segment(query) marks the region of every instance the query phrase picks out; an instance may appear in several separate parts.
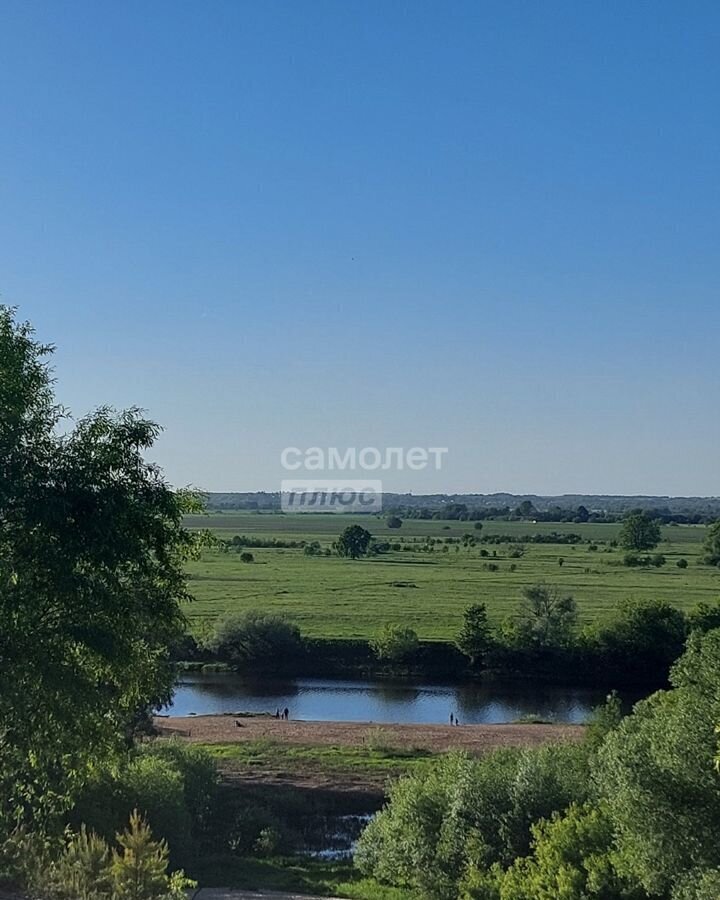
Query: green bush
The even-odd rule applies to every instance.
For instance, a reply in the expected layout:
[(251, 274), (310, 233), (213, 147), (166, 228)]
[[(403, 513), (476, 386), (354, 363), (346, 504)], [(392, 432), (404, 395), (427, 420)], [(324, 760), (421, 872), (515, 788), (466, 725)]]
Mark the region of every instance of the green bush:
[(453, 753), (420, 773), (407, 776), (390, 787), (390, 803), (368, 826), (361, 836), (356, 853), (356, 863), (362, 872), (379, 880), (414, 890), (433, 898), (456, 897), (459, 882), (471, 861), (485, 869), (497, 862), (505, 867), (529, 851), (532, 822), (560, 811), (575, 799), (585, 800), (588, 784), (588, 755), (584, 746), (558, 745), (531, 751), (508, 750), (496, 752), (477, 760)]
[(669, 893), (684, 876), (697, 869), (714, 869), (720, 866), (720, 779), (715, 767), (717, 744), (716, 726), (720, 719), (720, 695), (716, 689), (720, 666), (720, 628), (703, 635), (697, 633), (691, 636), (687, 650), (673, 668), (671, 678), (674, 689), (656, 694), (636, 705), (633, 715), (627, 717), (607, 738), (600, 751), (595, 780), (596, 788), (605, 799), (615, 827), (615, 837), (620, 871), (640, 884), (652, 895)]
[(217, 621), (212, 632), (206, 641), (206, 647), (221, 658), (230, 662), (237, 668), (280, 668), (294, 661), (302, 654), (303, 644), (301, 635), (297, 626), (287, 621), (284, 617), (258, 611), (248, 611), (240, 614), (231, 614), (221, 618)]
[(419, 645), (418, 636), (412, 628), (396, 624), (389, 624), (384, 626), (375, 638), (369, 642), (372, 650), (379, 660), (391, 662), (406, 662), (417, 652)]
[(117, 832), (133, 810), (137, 809), (148, 821), (158, 837), (165, 840), (171, 846), (173, 863), (187, 865), (194, 859), (209, 824), (218, 780), (217, 770), (213, 758), (202, 748), (174, 740), (155, 742), (145, 745), (119, 768), (98, 769), (76, 801), (70, 821), (77, 829), (82, 823), (108, 841)]

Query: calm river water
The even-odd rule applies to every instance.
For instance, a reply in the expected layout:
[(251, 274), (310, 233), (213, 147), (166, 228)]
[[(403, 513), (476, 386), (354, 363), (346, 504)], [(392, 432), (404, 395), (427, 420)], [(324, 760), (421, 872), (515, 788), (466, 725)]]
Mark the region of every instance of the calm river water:
[[(529, 717), (535, 717), (561, 723), (581, 723), (586, 721), (594, 707), (604, 702), (607, 693), (601, 690), (532, 684), (524, 682), (489, 681), (483, 684), (447, 685), (412, 683), (405, 681), (346, 681), (322, 679), (253, 680), (226, 673), (186, 673), (179, 679), (172, 704), (162, 712), (174, 716), (251, 712), (272, 714), (287, 707), (292, 719), (392, 723), (448, 723), (451, 712), (462, 724), (505, 723)], [(629, 696), (628, 703), (639, 698)]]

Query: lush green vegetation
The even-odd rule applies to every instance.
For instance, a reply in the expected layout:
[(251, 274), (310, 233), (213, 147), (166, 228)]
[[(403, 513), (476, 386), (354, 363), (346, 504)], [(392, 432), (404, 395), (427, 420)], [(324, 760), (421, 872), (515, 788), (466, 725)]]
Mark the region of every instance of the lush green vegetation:
[[(672, 527), (660, 532), (661, 550), (648, 565), (628, 565), (617, 545), (620, 526), (577, 521), (564, 525), (506, 521), (468, 530), (467, 521), (363, 521), (325, 517), (246, 516), (238, 539), (207, 519), (226, 540), (207, 539), (204, 557), (191, 562), (204, 537), (183, 525), (194, 499), (172, 491), (145, 456), (158, 430), (137, 413), (102, 410), (70, 428), (55, 404), (45, 349), (9, 310), (0, 309), (0, 723), (0, 884), (16, 884), (47, 900), (181, 900), (190, 884), (181, 867), (208, 883), (298, 889), (368, 900), (712, 900), (720, 895), (720, 776), (717, 769), (720, 651), (718, 528)], [(210, 649), (245, 667), (309, 652), (300, 630), (322, 636), (360, 633), (372, 642), (376, 656), (400, 662), (425, 650), (415, 635), (455, 640), (471, 665), (503, 664), (536, 673), (576, 665), (664, 672), (672, 662), (671, 690), (648, 697), (623, 721), (612, 698), (582, 744), (500, 751), (479, 759), (453, 754), (435, 759), (416, 749), (386, 747), (381, 729), (361, 748), (324, 748), (252, 743), (208, 748), (174, 741), (144, 742), (150, 709), (169, 694), (174, 674), (170, 654), (188, 640), (181, 602), (189, 599), (186, 570), (195, 589), (221, 584), (228, 594), (189, 605)], [(343, 815), (352, 793), (357, 804), (394, 776), (388, 805), (362, 833), (355, 867), (299, 857)], [(365, 780), (366, 791), (316, 790), (305, 783), (271, 783), (279, 770), (328, 782), (350, 773)], [(650, 548), (658, 536), (654, 523), (638, 519), (625, 526), (621, 541), (636, 553)], [(235, 769), (260, 778), (219, 781)]]
[(183, 896), (183, 876), (167, 877), (168, 849), (154, 842), (149, 830), (127, 803), (107, 842), (79, 831), (63, 833), (73, 807), (99, 767), (121, 765), (132, 739), (152, 707), (170, 695), (174, 678), (169, 649), (185, 632), (180, 602), (188, 598), (183, 568), (197, 541), (183, 526), (183, 514), (198, 506), (166, 484), (157, 468), (144, 459), (159, 430), (134, 410), (119, 414), (105, 408), (72, 425), (55, 401), (47, 358), (51, 349), (36, 343), (30, 326), (17, 323), (12, 310), (0, 307), (0, 666), (0, 878), (16, 878), (52, 900), (142, 900)]
[[(207, 550), (187, 567), (194, 601), (187, 610), (193, 632), (204, 634), (220, 615), (256, 609), (285, 615), (310, 637), (374, 638), (382, 624), (409, 624), (421, 639), (454, 640), (461, 627), (464, 610), (476, 602), (485, 602), (490, 620), (496, 624), (515, 611), (525, 586), (544, 581), (576, 599), (580, 624), (591, 622), (628, 598), (661, 599), (685, 609), (720, 598), (720, 569), (702, 564), (704, 526), (663, 526), (659, 548), (667, 562), (662, 568), (632, 568), (624, 565), (625, 550), (611, 544), (619, 539), (621, 524), (504, 522), (486, 521), (479, 536), (470, 522), (405, 519), (401, 529), (389, 528), (384, 518), (333, 515), (225, 514), (188, 517), (189, 526), (208, 529), (226, 541), (239, 534), (261, 543), (282, 542), (293, 546), (252, 546), (254, 564), (242, 564), (236, 551)], [(354, 561), (326, 554), (346, 526), (358, 523), (391, 547), (387, 552)], [(524, 536), (554, 535), (580, 534), (582, 544), (522, 543)], [(318, 542), (321, 553), (305, 554), (301, 542)], [(514, 543), (490, 543), (494, 535), (512, 538)], [(688, 560), (688, 568), (677, 567), (680, 559)], [(476, 543), (462, 540), (471, 531)]]
[(613, 700), (583, 745), (554, 745), (537, 750), (501, 751), (479, 760), (451, 754), (420, 775), (407, 775), (391, 788), (389, 805), (364, 831), (355, 860), (363, 873), (409, 890), (417, 897), (447, 900), (626, 900), (641, 898), (716, 900), (720, 883), (720, 777), (716, 767), (717, 735), (720, 707), (717, 682), (720, 665), (720, 629), (694, 635), (672, 674), (672, 689), (644, 700), (621, 722)]

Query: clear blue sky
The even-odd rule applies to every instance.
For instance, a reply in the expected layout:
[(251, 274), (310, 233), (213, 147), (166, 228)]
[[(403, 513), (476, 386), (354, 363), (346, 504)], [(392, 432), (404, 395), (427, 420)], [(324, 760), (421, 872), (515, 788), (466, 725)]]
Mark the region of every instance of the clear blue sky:
[(289, 2), (130, 2), (2, 0), (0, 15), (0, 297), (36, 323), (41, 337), (57, 343), (58, 394), (78, 415), (101, 403), (144, 406), (166, 429), (154, 454), (173, 482), (217, 490), (278, 489), (284, 446), (448, 446), (443, 471), (386, 473), (385, 488), (402, 490), (718, 494), (720, 300), (720, 5), (714, 2), (418, 2), (293, 0)]

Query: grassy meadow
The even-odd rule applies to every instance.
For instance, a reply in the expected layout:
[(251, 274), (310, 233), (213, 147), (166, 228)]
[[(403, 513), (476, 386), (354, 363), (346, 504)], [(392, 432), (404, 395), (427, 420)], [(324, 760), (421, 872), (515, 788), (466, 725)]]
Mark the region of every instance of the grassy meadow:
[[(474, 531), (473, 522), (405, 520), (401, 529), (388, 529), (383, 517), (297, 514), (220, 513), (188, 518), (189, 527), (208, 529), (226, 540), (237, 534), (255, 537), (315, 541), (328, 548), (346, 525), (359, 523), (379, 539), (403, 546), (381, 556), (354, 561), (333, 556), (306, 557), (302, 549), (249, 549), (255, 562), (243, 563), (238, 552), (205, 551), (200, 559), (189, 564), (190, 588), (196, 600), (186, 608), (192, 631), (201, 635), (220, 614), (257, 608), (286, 615), (298, 624), (304, 634), (317, 637), (372, 637), (384, 623), (410, 624), (422, 639), (452, 639), (459, 629), (464, 609), (473, 602), (486, 602), (490, 616), (497, 621), (514, 612), (524, 587), (542, 580), (575, 596), (583, 622), (590, 621), (626, 598), (663, 598), (687, 610), (699, 602), (720, 600), (720, 570), (698, 564), (705, 528), (701, 526), (670, 526), (663, 528), (663, 540), (656, 551), (665, 555), (668, 563), (660, 569), (632, 569), (622, 565), (624, 550), (609, 546), (621, 528), (614, 524), (571, 524), (487, 521), (480, 533)], [(556, 531), (581, 534), (583, 544), (526, 544), (523, 557), (510, 557), (517, 544), (478, 544), (470, 549), (457, 544), (435, 546), (433, 553), (421, 550), (426, 538), (458, 538), (467, 533), (523, 536)], [(688, 559), (689, 567), (682, 570), (675, 565), (680, 558)], [(479, 555), (482, 548), (491, 554), (487, 559)], [(498, 565), (498, 571), (489, 571), (488, 564)]]

